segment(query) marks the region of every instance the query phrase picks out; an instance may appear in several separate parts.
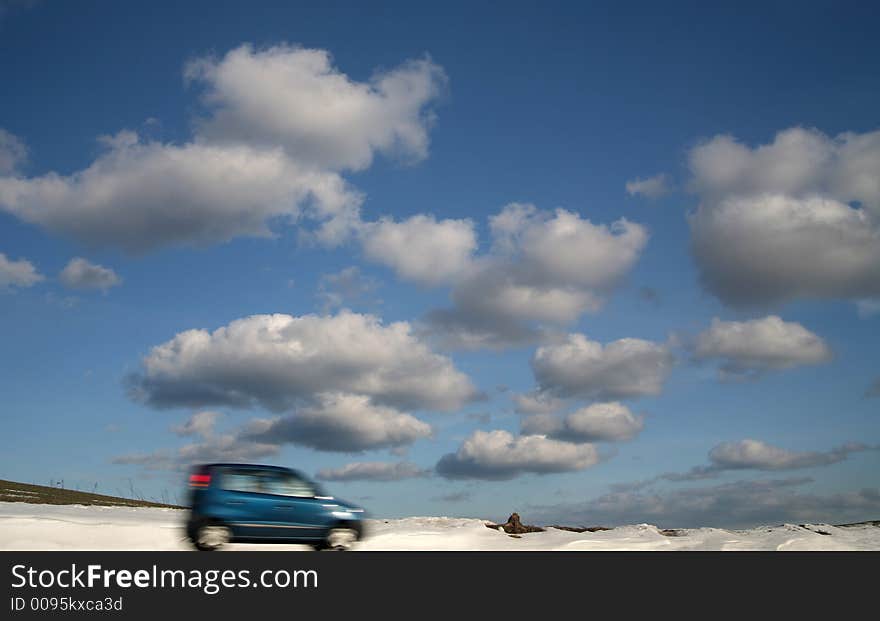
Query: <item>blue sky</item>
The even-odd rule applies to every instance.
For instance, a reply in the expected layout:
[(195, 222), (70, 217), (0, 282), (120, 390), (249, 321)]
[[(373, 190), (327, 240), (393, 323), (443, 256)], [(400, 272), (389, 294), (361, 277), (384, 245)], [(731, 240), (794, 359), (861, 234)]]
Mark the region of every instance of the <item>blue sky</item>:
[(0, 353), (0, 478), (127, 492), (130, 481), (145, 496), (180, 493), (180, 470), (193, 456), (281, 463), (327, 478), (329, 489), (382, 515), (467, 515), (500, 519), (512, 510), (556, 522), (651, 522), (666, 526), (739, 525), (768, 521), (875, 519), (880, 510), (877, 341), (880, 291), (880, 84), (875, 10), (862, 3), (763, 3), (750, 8), (630, 3), (587, 7), (572, 3), (384, 5), (207, 2), (177, 3), (0, 3), (0, 63)]

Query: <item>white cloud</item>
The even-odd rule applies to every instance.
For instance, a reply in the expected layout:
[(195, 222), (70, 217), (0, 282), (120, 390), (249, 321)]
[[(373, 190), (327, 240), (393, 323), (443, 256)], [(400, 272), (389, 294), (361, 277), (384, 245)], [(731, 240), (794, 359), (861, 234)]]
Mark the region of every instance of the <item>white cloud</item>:
[(673, 482), (686, 482), (714, 478), (725, 472), (740, 470), (770, 471), (791, 470), (832, 465), (847, 460), (852, 453), (880, 450), (880, 445), (869, 445), (862, 443), (850, 442), (826, 451), (794, 451), (774, 446), (759, 440), (745, 439), (738, 441), (721, 442), (709, 451), (709, 464), (696, 466), (685, 472), (668, 472), (640, 481), (612, 486), (617, 491), (634, 491), (644, 489), (662, 481)]
[(204, 100), (211, 114), (199, 125), (199, 135), (206, 140), (263, 145), (282, 145), (291, 157), (330, 170), (360, 170), (369, 166), (375, 153), (398, 154), (414, 159), (426, 158), (429, 144), (428, 131), (433, 119), (431, 107), (445, 87), (446, 79), (443, 69), (426, 59), (409, 61), (394, 69), (375, 73), (368, 83), (354, 81), (335, 67), (328, 51), (282, 45), (256, 50), (249, 45), (241, 45), (220, 58), (200, 58), (188, 64), (185, 73), (189, 80), (205, 85)]
[(172, 470), (181, 468), (181, 464), (175, 461), (173, 452), (168, 450), (159, 450), (151, 452), (142, 452), (128, 453), (116, 456), (111, 459), (110, 463), (117, 465), (132, 465), (141, 466), (147, 470)]
[(703, 196), (712, 197), (738, 195), (784, 194), (788, 196), (831, 195), (846, 203), (856, 201), (873, 208), (880, 208), (880, 180), (876, 176), (880, 166), (880, 130), (861, 134), (847, 132), (832, 138), (816, 130), (796, 127), (778, 132), (772, 143), (751, 148), (726, 135), (720, 135), (692, 149), (689, 155), (689, 164), (693, 174), (692, 187)]
[(876, 298), (874, 299), (870, 299), (858, 300), (856, 303), (858, 316), (863, 319), (866, 319), (880, 314), (880, 298)]
[[(176, 469), (189, 464), (208, 461), (244, 461), (278, 454), (284, 444), (293, 444), (321, 451), (356, 453), (371, 450), (400, 448), (432, 435), (431, 426), (409, 414), (388, 407), (372, 404), (368, 396), (339, 393), (322, 393), (314, 396), (309, 404), (301, 406), (292, 414), (271, 418), (254, 418), (229, 433), (216, 433), (215, 428), (222, 415), (213, 411), (198, 411), (182, 424), (172, 427), (172, 431), (180, 437), (195, 436), (198, 440), (176, 449), (125, 455), (115, 458), (114, 463), (143, 465), (149, 469)], [(406, 471), (402, 465), (397, 474), (402, 476)]]
[(215, 462), (247, 462), (278, 455), (278, 445), (244, 441), (230, 434), (212, 436), (207, 439), (185, 445), (174, 450), (159, 450), (154, 452), (125, 454), (113, 458), (111, 463), (119, 465), (137, 465), (149, 470), (184, 470), (195, 464)]
[(710, 206), (704, 205), (690, 217), (692, 244), (704, 284), (727, 304), (739, 307), (758, 306), (801, 298), (854, 298), (880, 295), (880, 234), (867, 210), (854, 208), (837, 200), (821, 197), (795, 198), (783, 195), (763, 195), (756, 197), (732, 197)]
[(693, 249), (704, 285), (724, 302), (737, 307), (759, 306), (802, 298), (865, 298), (880, 295), (880, 131), (863, 134), (847, 133), (831, 138), (817, 131), (794, 128), (780, 132), (772, 143), (752, 149), (728, 136), (718, 136), (690, 151), (691, 187), (701, 196), (700, 208), (690, 216)]
[(412, 463), (408, 462), (389, 463), (385, 462), (353, 462), (336, 469), (322, 469), (317, 474), (317, 478), (330, 481), (396, 481), (411, 478), (425, 477), (430, 475), (430, 471), (423, 469)]
[(855, 443), (848, 444), (825, 452), (813, 451), (793, 451), (773, 446), (759, 440), (745, 439), (737, 442), (724, 442), (714, 447), (709, 453), (710, 469), (717, 471), (746, 469), (765, 470), (786, 470), (830, 465), (846, 460), (850, 453), (873, 449), (866, 445)]
[[(339, 244), (360, 228), (361, 194), (349, 187), (340, 174), (342, 170), (367, 168), (375, 152), (396, 153), (416, 160), (427, 155), (430, 107), (445, 80), (442, 70), (427, 60), (411, 61), (392, 71), (377, 73), (369, 83), (354, 82), (331, 66), (327, 52), (281, 46), (258, 51), (244, 44), (220, 59), (202, 58), (187, 65), (187, 78), (205, 86), (204, 99), (209, 109), (189, 142), (170, 144), (142, 140), (131, 130), (100, 138), (105, 150), (90, 165), (68, 176), (53, 172), (29, 178), (8, 176), (0, 169), (0, 208), (22, 220), (92, 245), (113, 246), (138, 253), (164, 246), (219, 243), (241, 236), (271, 236), (273, 224), (306, 221), (316, 224), (315, 238), (325, 244)], [(23, 158), (17, 145), (3, 133), (0, 157), (8, 170)]]
[(110, 288), (121, 284), (122, 280), (112, 269), (92, 263), (81, 257), (78, 257), (70, 260), (60, 274), (59, 279), (66, 287), (74, 289), (98, 289), (105, 291)]
[(362, 239), (365, 253), (368, 258), (393, 268), (400, 277), (427, 285), (435, 285), (450, 281), (462, 273), (469, 267), (477, 242), (472, 221), (448, 219), (437, 221), (433, 216), (417, 215), (400, 222), (386, 219), (363, 226)]
[(0, 291), (13, 287), (29, 287), (43, 280), (44, 276), (40, 274), (32, 263), (26, 259), (10, 260), (4, 253), (0, 253)]
[(598, 310), (602, 303), (596, 294), (588, 290), (582, 290), (574, 286), (556, 285), (549, 281), (523, 281), (516, 267), (507, 263), (487, 261), (466, 280), (459, 284), (453, 292), (453, 299), (459, 310), (484, 318), (519, 321), (535, 320), (561, 324), (572, 322), (585, 312)]
[(143, 141), (128, 131), (106, 142), (108, 147), (90, 166), (67, 177), (53, 173), (27, 179), (0, 176), (0, 206), (25, 221), (71, 236), (90, 245), (116, 246), (135, 253), (169, 245), (217, 243), (239, 236), (270, 236), (269, 220), (296, 221), (304, 212), (328, 227), (321, 233), (331, 242), (350, 221), (356, 221), (361, 198), (335, 173), (308, 168), (294, 162), (279, 148), (258, 149), (242, 145), (185, 144), (181, 146)]
[(819, 364), (828, 361), (833, 354), (823, 339), (797, 323), (783, 321), (780, 317), (771, 315), (764, 318), (741, 322), (713, 319), (710, 328), (698, 335), (693, 346), (693, 354), (696, 359), (720, 359), (722, 376), (742, 377), (759, 375), (767, 371), (785, 369), (798, 366)]
[(634, 196), (640, 195), (650, 199), (658, 198), (669, 193), (670, 189), (669, 180), (666, 174), (661, 173), (645, 179), (637, 178), (629, 181), (625, 184), (627, 195)]
[(219, 434), (215, 432), (216, 423), (222, 417), (220, 413), (209, 411), (195, 412), (184, 424), (172, 427), (172, 431), (179, 436), (196, 436), (198, 440), (174, 449), (164, 449), (146, 453), (130, 453), (113, 458), (112, 463), (122, 465), (138, 465), (148, 470), (183, 470), (194, 464), (209, 462), (246, 462), (277, 455), (279, 451), (278, 444), (261, 442), (244, 439), (235, 433)]
[(19, 169), (22, 164), (26, 162), (28, 155), (28, 150), (26, 145), (18, 137), (2, 128), (0, 128), (0, 175), (15, 174)]
[(712, 486), (670, 490), (649, 493), (628, 491), (610, 493), (584, 503), (568, 503), (551, 506), (534, 507), (530, 515), (544, 523), (569, 523), (614, 525), (648, 523), (664, 528), (710, 527), (731, 528), (753, 527), (759, 524), (804, 523), (843, 523), (872, 519), (880, 510), (880, 490), (873, 488), (830, 494), (817, 494), (801, 491), (797, 488), (812, 482), (810, 478), (789, 478), (780, 480), (740, 481)]
[(553, 212), (543, 212), (530, 205), (514, 203), (507, 206), (490, 220), (492, 252), (478, 258), (455, 284), (452, 293), (453, 308), (436, 310), (428, 315), (428, 327), (455, 347), (503, 347), (527, 343), (534, 340), (547, 329), (533, 324), (568, 325), (586, 312), (601, 309), (606, 295), (627, 275), (647, 242), (647, 231), (641, 226), (622, 219), (608, 225), (596, 225), (572, 212), (560, 209)]
[(452, 492), (433, 497), (431, 500), (445, 502), (463, 502), (471, 499), (472, 495), (471, 491), (459, 491), (457, 492)]
[[(641, 226), (621, 218), (610, 225), (595, 224), (573, 212), (557, 208), (552, 215), (527, 206), (523, 214), (521, 205), (513, 204), (489, 220), (495, 240), (501, 249), (514, 247), (512, 254), (522, 256), (524, 276), (538, 280), (581, 287), (601, 292), (610, 289), (632, 268), (647, 241), (647, 231)], [(509, 217), (511, 209), (516, 215), (515, 225), (511, 226)]]
[(409, 414), (400, 412), (392, 408), (373, 404), (368, 396), (337, 393), (323, 393), (316, 396), (316, 403), (298, 409), (295, 414), (271, 419), (256, 419), (240, 432), (240, 438), (261, 443), (280, 444), (291, 443), (313, 448), (317, 450), (354, 453), (369, 450), (406, 446), (419, 439), (431, 436), (432, 430), (429, 425)]
[(404, 409), (453, 410), (476, 396), (476, 391), (468, 378), (454, 367), (451, 359), (434, 353), (412, 333), (409, 323), (399, 322), (383, 325), (377, 317), (344, 311), (332, 316), (256, 315), (237, 320), (212, 332), (196, 329), (179, 333), (171, 340), (153, 348), (144, 359), (142, 372), (129, 379), (134, 396), (156, 407), (226, 405), (244, 407), (259, 405), (277, 411), (314, 401), (317, 394), (338, 392), (369, 397), (374, 404)]
[(172, 431), (177, 435), (182, 436), (194, 436), (207, 437), (211, 436), (218, 420), (222, 417), (221, 413), (213, 411), (200, 411), (195, 413), (183, 424), (178, 426), (172, 427)]
[(526, 394), (513, 395), (513, 399), (516, 413), (533, 415), (540, 414), (551, 414), (560, 410), (565, 405), (565, 401), (540, 393), (530, 393)]
[(528, 473), (546, 474), (582, 470), (594, 465), (599, 461), (598, 451), (591, 444), (577, 444), (550, 439), (540, 435), (531, 435), (515, 437), (507, 431), (497, 430), (487, 432), (478, 430), (463, 442), (456, 452), (443, 456), (436, 466), (437, 473), (446, 478), (456, 479), (471, 478), (493, 480), (504, 480)]
[(354, 303), (367, 301), (370, 296), (378, 287), (378, 283), (373, 279), (363, 275), (357, 266), (350, 266), (337, 272), (323, 275), (319, 282), (317, 296), (325, 311), (346, 306)]
[(642, 417), (634, 415), (625, 405), (618, 402), (608, 402), (588, 405), (562, 417), (554, 416), (550, 414), (537, 414), (524, 418), (522, 422), (522, 434), (540, 434), (571, 442), (596, 442), (605, 441), (612, 442), (630, 440), (643, 430), (644, 424)]
[(582, 334), (570, 334), (565, 342), (540, 347), (536, 350), (531, 363), (540, 391), (556, 397), (577, 397), (601, 400), (611, 400), (655, 395), (659, 394), (674, 364), (674, 357), (666, 345), (634, 338), (626, 338), (611, 342), (606, 345), (590, 340)]
[(426, 317), (425, 332), (438, 339), (447, 347), (455, 349), (500, 349), (527, 345), (549, 338), (560, 324), (569, 324), (586, 312), (596, 311), (601, 305), (600, 300), (590, 292), (549, 285), (519, 283), (515, 274), (510, 271), (508, 265), (487, 263), (452, 290), (453, 307), (432, 310)]
[(185, 445), (177, 451), (177, 462), (182, 465), (189, 465), (210, 462), (246, 462), (277, 455), (279, 451), (278, 446), (272, 443), (266, 443), (245, 441), (233, 434), (223, 434), (212, 436), (202, 441)]

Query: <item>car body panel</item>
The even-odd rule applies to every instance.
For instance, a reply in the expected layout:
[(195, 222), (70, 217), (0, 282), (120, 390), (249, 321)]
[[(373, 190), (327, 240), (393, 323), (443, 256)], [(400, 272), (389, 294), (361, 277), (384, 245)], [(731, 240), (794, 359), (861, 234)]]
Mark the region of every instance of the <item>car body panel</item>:
[(280, 467), (245, 464), (208, 464), (194, 468), (191, 478), (190, 515), (187, 525), (188, 536), (195, 541), (195, 532), (199, 525), (207, 523), (223, 524), (231, 530), (232, 541), (261, 541), (315, 543), (326, 540), (330, 529), (341, 526), (355, 530), (360, 538), (363, 534), (364, 510), (356, 505), (328, 496), (314, 483), (295, 470)]

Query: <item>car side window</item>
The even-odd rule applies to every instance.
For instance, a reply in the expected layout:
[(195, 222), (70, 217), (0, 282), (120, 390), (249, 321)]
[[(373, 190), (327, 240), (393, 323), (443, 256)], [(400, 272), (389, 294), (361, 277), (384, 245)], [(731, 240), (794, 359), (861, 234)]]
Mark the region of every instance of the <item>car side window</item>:
[(300, 497), (312, 497), (316, 495), (317, 491), (314, 485), (309, 481), (291, 472), (252, 470), (242, 470), (226, 469), (220, 475), (220, 488), (229, 491), (270, 494), (283, 496)]
[(271, 481), (268, 493), (285, 496), (302, 497), (312, 497), (316, 495), (315, 487), (309, 481), (290, 472), (279, 472)]
[(223, 490), (250, 493), (265, 493), (265, 486), (258, 472), (246, 470), (233, 470), (229, 469), (222, 471), (220, 479), (220, 486)]

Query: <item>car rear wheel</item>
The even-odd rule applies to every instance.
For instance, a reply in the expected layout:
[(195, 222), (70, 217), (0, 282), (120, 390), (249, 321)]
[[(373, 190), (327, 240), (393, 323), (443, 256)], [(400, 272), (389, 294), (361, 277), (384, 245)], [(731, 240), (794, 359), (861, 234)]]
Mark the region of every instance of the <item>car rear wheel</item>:
[(194, 544), (197, 549), (201, 551), (214, 551), (220, 549), (230, 541), (231, 537), (231, 532), (229, 528), (221, 524), (213, 523), (204, 523), (197, 528), (195, 533)]
[(356, 530), (349, 528), (341, 527), (331, 528), (327, 535), (325, 540), (314, 546), (316, 550), (328, 550), (343, 551), (351, 549), (354, 544), (358, 539), (358, 534)]

